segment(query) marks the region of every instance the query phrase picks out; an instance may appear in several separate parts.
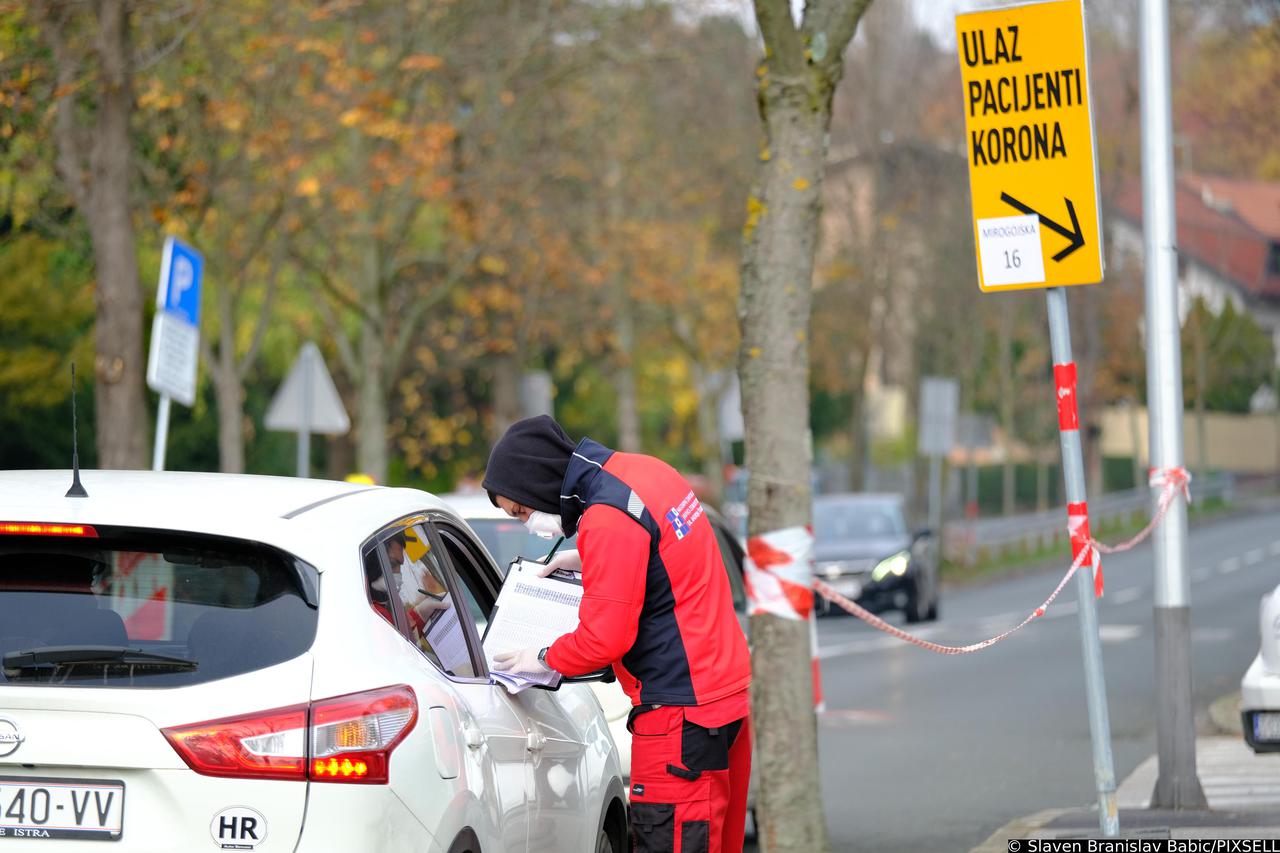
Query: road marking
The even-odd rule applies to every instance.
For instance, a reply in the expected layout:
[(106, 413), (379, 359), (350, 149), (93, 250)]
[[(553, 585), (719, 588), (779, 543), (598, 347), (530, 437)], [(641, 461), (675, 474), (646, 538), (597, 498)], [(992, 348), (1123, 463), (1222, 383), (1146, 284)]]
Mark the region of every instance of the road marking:
[(1244, 561), (1245, 565), (1248, 566), (1255, 565), (1264, 559), (1264, 550), (1260, 548), (1249, 551), (1245, 556)]
[(1121, 643), (1136, 639), (1141, 633), (1141, 625), (1099, 625), (1099, 639), (1105, 643)]
[(1191, 635), (1192, 642), (1220, 643), (1230, 641), (1234, 636), (1233, 630), (1228, 628), (1200, 628), (1192, 630)]
[(821, 725), (831, 727), (842, 728), (873, 724), (881, 724), (889, 721), (892, 717), (887, 712), (869, 709), (828, 709), (819, 713), (818, 718)]
[(1213, 573), (1211, 568), (1207, 567), (1200, 567), (1191, 572), (1191, 578), (1193, 582), (1203, 582), (1209, 580), (1212, 576)]
[(1225, 560), (1219, 565), (1218, 570), (1222, 573), (1232, 573), (1239, 570), (1241, 568), (1241, 564), (1239, 558), (1233, 557)]
[(1137, 601), (1142, 595), (1142, 587), (1132, 587), (1108, 594), (1104, 597), (1104, 601), (1109, 601), (1114, 604), (1121, 605)]

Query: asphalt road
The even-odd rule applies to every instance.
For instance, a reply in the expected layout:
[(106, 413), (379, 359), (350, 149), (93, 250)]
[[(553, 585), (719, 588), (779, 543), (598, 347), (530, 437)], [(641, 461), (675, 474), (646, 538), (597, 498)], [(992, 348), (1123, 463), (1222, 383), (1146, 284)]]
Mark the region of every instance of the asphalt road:
[[(828, 711), (820, 720), (823, 792), (833, 847), (843, 851), (967, 851), (1009, 820), (1047, 808), (1089, 805), (1095, 798), (1074, 580), (1044, 617), (993, 648), (964, 656), (943, 656), (913, 647), (875, 631), (848, 616), (819, 620), (822, 673)], [(1258, 598), (1280, 582), (1280, 511), (1271, 510), (1210, 523), (1191, 530), (1193, 694), (1198, 718), (1205, 717), (1209, 702), (1234, 689), (1258, 650)], [(1099, 610), (1114, 759), (1118, 782), (1155, 750), (1152, 552), (1147, 547), (1105, 559), (1107, 591)], [(998, 633), (1016, 623), (1047, 596), (1067, 566), (982, 586), (945, 591), (941, 620), (920, 633), (930, 640), (960, 646)]]

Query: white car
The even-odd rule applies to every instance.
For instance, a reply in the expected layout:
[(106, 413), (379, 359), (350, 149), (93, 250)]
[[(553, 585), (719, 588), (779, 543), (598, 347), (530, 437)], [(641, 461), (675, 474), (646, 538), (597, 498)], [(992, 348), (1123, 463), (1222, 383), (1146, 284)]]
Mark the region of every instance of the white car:
[(1260, 651), (1242, 679), (1242, 720), (1244, 736), (1248, 744), (1257, 752), (1280, 751), (1280, 593), (1279, 587), (1263, 597), (1260, 606)]
[(41, 850), (433, 851), (439, 853), (510, 851), (624, 851), (628, 840), (626, 794), (617, 754), (598, 703), (586, 684), (512, 695), (490, 682), (478, 641), (500, 583), (487, 552), (465, 523), (438, 499), (423, 492), (314, 480), (205, 474), (85, 471), (86, 498), (66, 497), (70, 472), (0, 472), (0, 850), (12, 839), (40, 839)]

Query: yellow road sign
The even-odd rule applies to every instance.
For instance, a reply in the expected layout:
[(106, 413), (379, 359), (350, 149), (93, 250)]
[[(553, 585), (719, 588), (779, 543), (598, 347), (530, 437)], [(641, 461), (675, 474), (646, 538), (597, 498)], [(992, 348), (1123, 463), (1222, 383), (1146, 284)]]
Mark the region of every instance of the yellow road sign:
[(1053, 0), (956, 15), (957, 48), (964, 90), (966, 137), (979, 282), (983, 292), (1097, 283), (1102, 280), (1103, 260), (1082, 0)]

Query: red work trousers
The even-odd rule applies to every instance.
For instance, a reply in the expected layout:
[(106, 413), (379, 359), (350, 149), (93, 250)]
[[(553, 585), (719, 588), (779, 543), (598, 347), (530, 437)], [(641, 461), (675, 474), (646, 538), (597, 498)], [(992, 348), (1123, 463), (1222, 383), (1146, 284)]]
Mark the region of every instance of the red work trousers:
[(704, 728), (685, 719), (685, 707), (663, 706), (632, 715), (632, 764), (631, 809), (633, 850), (637, 853), (742, 853), (751, 763), (750, 716), (717, 728)]

